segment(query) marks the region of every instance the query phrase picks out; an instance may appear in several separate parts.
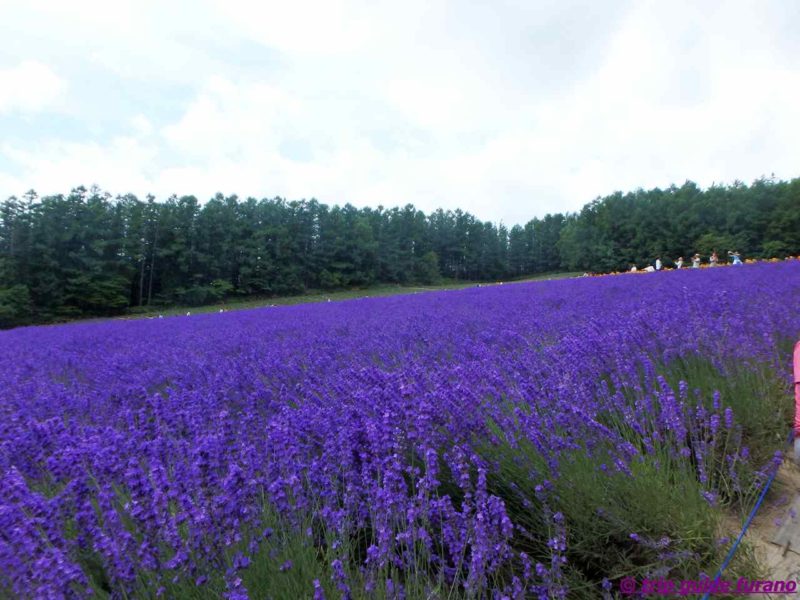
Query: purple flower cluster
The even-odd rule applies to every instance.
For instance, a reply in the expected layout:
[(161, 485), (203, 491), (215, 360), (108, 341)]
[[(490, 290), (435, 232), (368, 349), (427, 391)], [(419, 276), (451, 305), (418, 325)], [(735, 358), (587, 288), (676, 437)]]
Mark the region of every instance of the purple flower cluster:
[[(204, 586), (217, 577), (227, 598), (248, 598), (244, 575), (256, 560), (273, 560), (261, 550), (277, 522), (294, 528), (327, 552), (329, 581), (308, 580), (306, 596), (357, 596), (359, 582), (383, 586), (388, 596), (403, 597), (403, 580), (390, 575), (424, 569), (430, 579), (477, 597), (565, 597), (568, 538), (563, 515), (550, 508), (551, 482), (558, 479), (561, 461), (577, 452), (602, 457), (603, 471), (630, 474), (633, 462), (657, 449), (694, 467), (709, 505), (718, 502), (719, 459), (733, 480), (750, 467), (736, 415), (716, 397), (704, 403), (686, 382), (672, 388), (656, 369), (680, 357), (705, 356), (724, 371), (727, 365), (770, 361), (784, 374), (789, 361), (776, 353), (776, 340), (800, 336), (800, 262), (731, 269), (670, 272), (651, 276), (580, 279), (151, 320), (102, 322), (0, 331), (0, 590), (19, 597), (82, 598), (100, 584), (119, 595), (135, 596), (143, 581), (156, 590), (185, 580)], [(543, 464), (527, 474), (538, 490), (530, 509), (540, 511), (548, 557), (529, 557), (514, 544), (522, 529), (491, 483), (494, 465), (480, 450), (488, 444), (534, 447)], [(290, 577), (294, 562), (277, 556), (275, 571)], [(361, 554), (353, 550), (355, 538), (365, 540)]]

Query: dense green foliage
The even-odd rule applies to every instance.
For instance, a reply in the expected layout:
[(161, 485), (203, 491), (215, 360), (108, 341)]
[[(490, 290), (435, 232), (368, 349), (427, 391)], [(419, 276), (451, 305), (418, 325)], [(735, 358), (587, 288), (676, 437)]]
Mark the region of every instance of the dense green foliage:
[(435, 283), (442, 278), (458, 280), (492, 280), (560, 270), (612, 271), (649, 263), (661, 255), (667, 267), (676, 256), (736, 249), (746, 257), (779, 257), (800, 252), (800, 178), (787, 182), (761, 179), (749, 186), (739, 183), (702, 190), (690, 181), (680, 187), (616, 194), (591, 202), (578, 213), (549, 215), (512, 228), (481, 221), (466, 212), (438, 210), (428, 215), (410, 205), (393, 209), (327, 206), (316, 201), (291, 201), (217, 196), (202, 205), (195, 196), (171, 197), (163, 202), (126, 195), (115, 198), (97, 189), (76, 188), (69, 194), (39, 198), (33, 191), (0, 203), (0, 327), (92, 315), (118, 314), (129, 308), (155, 304), (201, 305), (232, 296), (297, 294), (309, 289), (330, 289), (386, 283)]
[(780, 258), (800, 252), (800, 178), (788, 182), (761, 179), (748, 186), (738, 182), (730, 186), (715, 186), (703, 191), (690, 182), (663, 190), (638, 191), (626, 194), (618, 193), (589, 203), (577, 214), (568, 216), (558, 244), (562, 266), (602, 272), (627, 269), (632, 264), (652, 263), (656, 256), (661, 256), (667, 266), (680, 255), (687, 259), (698, 251), (706, 262), (710, 253), (715, 250), (722, 256), (729, 250), (739, 251), (743, 257)]
[(458, 280), (487, 280), (507, 276), (508, 232), (504, 227), (478, 221), (468, 213), (437, 211), (427, 216), (410, 205), (400, 208), (357, 209), (350, 205), (329, 207), (316, 201), (246, 200), (218, 195), (203, 205), (193, 196), (172, 197), (164, 202), (141, 201), (130, 195), (113, 198), (97, 189), (76, 188), (70, 194), (38, 198), (34, 192), (4, 201), (0, 210), (0, 325), (117, 313), (127, 308), (156, 304), (202, 305), (233, 296), (297, 294), (309, 289), (331, 289), (387, 283), (435, 284), (443, 277)]

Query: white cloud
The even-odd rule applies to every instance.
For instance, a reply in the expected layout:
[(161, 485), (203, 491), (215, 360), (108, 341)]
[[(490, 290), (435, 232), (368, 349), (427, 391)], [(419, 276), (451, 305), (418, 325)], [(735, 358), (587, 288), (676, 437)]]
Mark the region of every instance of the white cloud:
[[(536, 131), (554, 151), (554, 174), (564, 176), (564, 166), (570, 163), (575, 167), (574, 178), (563, 178), (562, 190), (575, 193), (582, 203), (596, 195), (639, 187), (666, 186), (690, 178), (704, 185), (737, 179), (749, 180), (774, 171), (784, 177), (797, 176), (796, 167), (800, 158), (800, 122), (792, 117), (791, 99), (800, 89), (800, 71), (777, 66), (770, 43), (744, 53), (736, 27), (724, 20), (722, 27), (730, 27), (730, 36), (711, 26), (717, 14), (692, 19), (693, 9), (676, 15), (669, 11), (642, 7), (630, 14), (615, 37), (604, 64), (591, 78), (579, 85), (559, 105), (560, 120), (568, 126), (545, 126)], [(747, 5), (743, 5), (736, 23), (744, 36), (755, 16)], [(758, 146), (759, 139), (769, 142)]]
[[(504, 107), (498, 94), (483, 83), (475, 81), (468, 77), (453, 78), (441, 73), (438, 77), (427, 75), (390, 80), (383, 89), (387, 102), (416, 127), (433, 132), (437, 135), (479, 131), (496, 127), (496, 123), (501, 120)], [(497, 121), (490, 119), (493, 114), (497, 116)]]
[[(19, 179), (26, 189), (34, 188), (41, 194), (65, 193), (79, 185), (89, 186), (95, 184), (113, 193), (123, 193), (134, 190), (144, 195), (151, 185), (151, 167), (157, 154), (156, 147), (144, 145), (135, 137), (120, 136), (111, 140), (107, 144), (49, 141), (38, 144), (29, 149), (7, 144), (0, 147), (0, 154), (18, 165)], [(18, 189), (13, 193), (21, 193)]]
[(9, 190), (9, 195), (11, 195), (10, 189), (14, 191), (16, 195), (20, 195), (31, 188), (30, 183), (26, 189), (25, 186), (27, 183), (18, 178), (9, 174), (4, 173), (0, 171), (0, 189), (5, 190)]
[(130, 119), (131, 126), (135, 133), (141, 136), (147, 136), (153, 133), (154, 129), (153, 125), (147, 117), (141, 114), (139, 114)]
[(67, 87), (66, 82), (50, 69), (47, 65), (31, 60), (24, 60), (14, 67), (0, 70), (0, 113), (7, 112), (32, 113), (43, 111), (54, 106), (62, 96)]
[[(610, 2), (602, 6), (580, 0), (529, 4), (497, 1), (490, 9), (446, 2), (366, 3), (356, 0), (246, 3), (235, 0), (161, 4), (127, 2), (119, 12), (87, 1), (78, 12), (34, 2), (19, 22), (0, 26), (16, 65), (47, 65), (81, 83), (81, 90), (62, 87), (42, 106), (70, 105), (70, 137), (55, 123), (0, 146), (0, 193), (21, 193), (32, 186), (46, 194), (96, 182), (114, 192), (193, 193), (204, 199), (218, 191), (257, 196), (316, 197), (324, 202), (365, 205), (414, 203), (424, 210), (460, 207), (484, 218), (516, 223), (547, 212), (575, 210), (599, 194), (694, 180), (703, 185), (775, 173), (779, 177), (794, 177), (800, 160), (800, 125), (793, 102), (800, 90), (790, 9), (776, 2), (754, 4), (741, 0), (714, 7), (692, 3)], [(84, 103), (85, 97), (102, 98), (113, 86), (130, 106)], [(0, 87), (0, 107), (33, 106)], [(41, 22), (42, 45), (15, 40)], [(90, 143), (74, 133), (82, 125)]]
[(291, 55), (325, 55), (356, 52), (375, 39), (377, 33), (374, 22), (363, 14), (371, 9), (371, 3), (336, 0), (317, 2), (310, 0), (251, 2), (247, 0), (211, 0), (209, 5), (219, 19), (237, 29), (242, 35)]
[(206, 163), (225, 157), (234, 158), (246, 158), (245, 154), (274, 150), (285, 135), (291, 131), (292, 125), (302, 123), (298, 102), (284, 92), (270, 85), (259, 83), (238, 85), (222, 77), (217, 76), (209, 79), (199, 94), (191, 103), (179, 121), (164, 128), (163, 135), (170, 146), (182, 159), (197, 159)]

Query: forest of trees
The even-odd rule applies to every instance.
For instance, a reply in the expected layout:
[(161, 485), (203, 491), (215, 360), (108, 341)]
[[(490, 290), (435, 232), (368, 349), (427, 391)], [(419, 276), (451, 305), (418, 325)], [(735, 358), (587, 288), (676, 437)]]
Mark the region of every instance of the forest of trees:
[(150, 195), (143, 201), (132, 195), (114, 197), (98, 189), (75, 188), (70, 194), (40, 197), (33, 191), (0, 203), (0, 327), (61, 320), (92, 315), (110, 315), (152, 305), (198, 305), (241, 296), (298, 294), (310, 289), (333, 289), (384, 283), (433, 284), (442, 280), (494, 280), (562, 270), (604, 272), (650, 263), (660, 255), (667, 266), (676, 256), (736, 249), (745, 257), (778, 257), (800, 253), (800, 179), (781, 181), (761, 178), (749, 186), (739, 183), (702, 190), (692, 182), (668, 188), (614, 194), (591, 202), (578, 213), (549, 215), (512, 228), (483, 221), (461, 210), (424, 213), (410, 204), (401, 208), (330, 207), (315, 200), (293, 201), (216, 196), (203, 204), (195, 196), (172, 197), (160, 203)]

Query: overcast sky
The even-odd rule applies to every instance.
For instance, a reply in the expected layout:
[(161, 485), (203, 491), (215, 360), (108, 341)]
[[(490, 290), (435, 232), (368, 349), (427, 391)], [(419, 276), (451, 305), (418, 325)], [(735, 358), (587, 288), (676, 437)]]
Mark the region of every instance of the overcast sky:
[(0, 0), (0, 198), (34, 189), (41, 194), (66, 193), (75, 186), (96, 184), (114, 194), (196, 195), (203, 201), (217, 192), (260, 197), (315, 198), (325, 203), (365, 206), (414, 204), (424, 210), (460, 207), (482, 218), (513, 225), (550, 212), (574, 211), (593, 198), (621, 190), (662, 187), (690, 179), (705, 187), (715, 182), (750, 181), (763, 175), (787, 179), (800, 174), (800, 1), (616, 1), (438, 2), (433, 0), (390, 2), (221, 1), (153, 2)]

